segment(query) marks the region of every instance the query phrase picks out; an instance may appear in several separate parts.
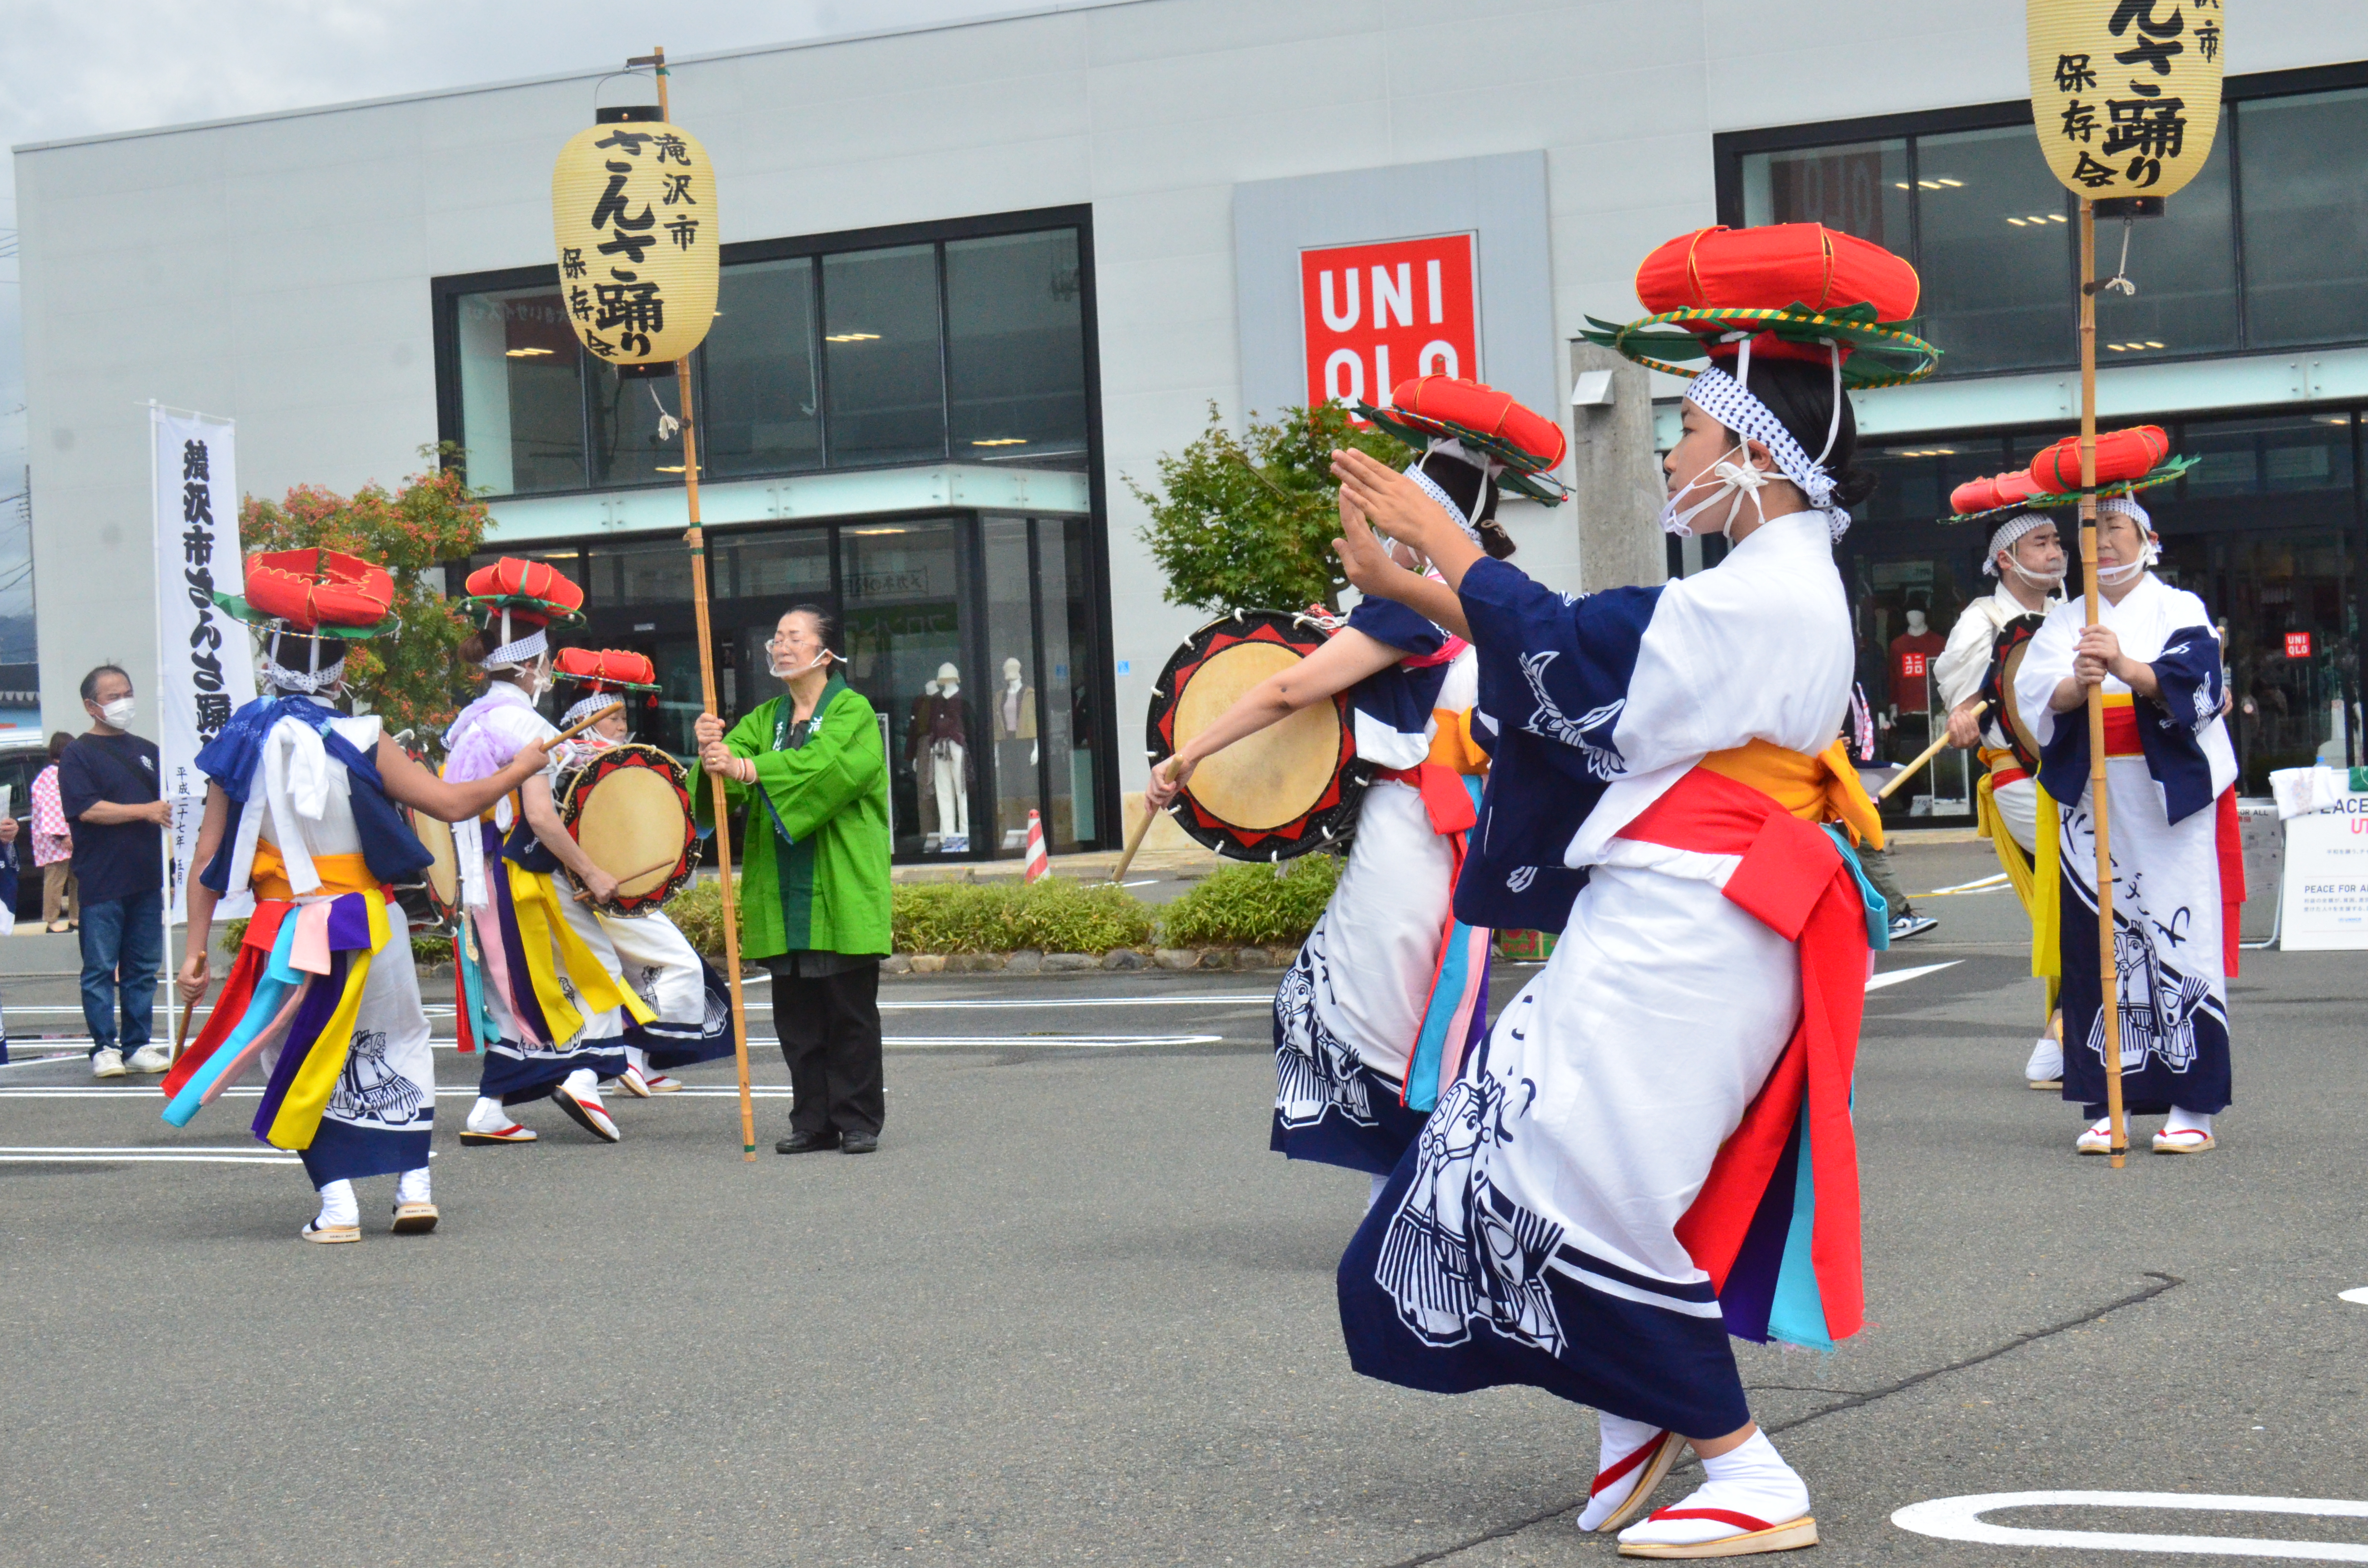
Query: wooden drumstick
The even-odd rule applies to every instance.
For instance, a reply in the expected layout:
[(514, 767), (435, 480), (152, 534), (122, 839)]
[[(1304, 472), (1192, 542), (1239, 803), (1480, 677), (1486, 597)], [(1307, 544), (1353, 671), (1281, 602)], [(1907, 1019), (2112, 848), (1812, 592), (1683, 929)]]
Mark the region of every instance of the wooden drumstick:
[(1152, 823), (1160, 812), (1157, 808), (1146, 805), (1144, 816), (1129, 835), (1121, 856), (1110, 878), (1110, 882), (1114, 885), (1120, 883), (1141, 846)]
[[(1887, 799), (1918, 772), (1951, 743), (1945, 733), (1908, 764), (1874, 796), (1877, 801)], [(1971, 716), (1977, 719), (1987, 710), (1987, 701), (1976, 701), (1971, 710)]]
[[(617, 884), (620, 891), (626, 885), (658, 872), (672, 869), (681, 863), (681, 857), (677, 855), (636, 871), (616, 878)], [(591, 902), (591, 896), (588, 892), (579, 889), (576, 897), (583, 902)]]
[(612, 715), (621, 712), (626, 705), (621, 700), (605, 708), (552, 737), (536, 743), (546, 755), (552, 749)]

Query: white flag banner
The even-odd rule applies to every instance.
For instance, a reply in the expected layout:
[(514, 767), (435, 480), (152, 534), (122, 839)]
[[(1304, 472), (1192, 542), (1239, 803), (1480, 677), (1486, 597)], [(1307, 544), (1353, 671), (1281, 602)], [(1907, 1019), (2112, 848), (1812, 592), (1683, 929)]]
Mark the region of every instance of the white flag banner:
[(233, 421), (151, 406), (160, 670), (157, 699), (163, 794), (172, 806), (166, 900), (169, 923), (186, 920), (186, 884), (204, 804), (206, 780), (195, 770), (196, 755), (256, 693), (250, 640), (245, 624), (215, 606), (213, 594), (243, 595), (243, 561), (239, 535)]

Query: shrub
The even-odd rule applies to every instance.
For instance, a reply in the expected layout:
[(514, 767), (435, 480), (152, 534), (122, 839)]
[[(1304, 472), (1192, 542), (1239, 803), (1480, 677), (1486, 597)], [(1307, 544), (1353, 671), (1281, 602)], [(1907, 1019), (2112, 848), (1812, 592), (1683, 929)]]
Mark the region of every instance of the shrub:
[(1208, 878), (1164, 909), (1160, 941), (1169, 947), (1280, 946), (1303, 941), (1321, 914), (1338, 881), (1342, 865), (1338, 856), (1313, 852), (1283, 863), (1279, 876), (1275, 867), (1247, 864), (1227, 867)]
[[(1031, 884), (1011, 881), (900, 885), (892, 888), (893, 950), (906, 953), (985, 953), (1032, 949), (1097, 954), (1149, 942), (1153, 917), (1142, 903), (1121, 889), (1049, 877)], [(720, 891), (713, 879), (704, 879), (669, 902), (666, 911), (696, 949), (712, 959), (721, 959), (723, 944)]]

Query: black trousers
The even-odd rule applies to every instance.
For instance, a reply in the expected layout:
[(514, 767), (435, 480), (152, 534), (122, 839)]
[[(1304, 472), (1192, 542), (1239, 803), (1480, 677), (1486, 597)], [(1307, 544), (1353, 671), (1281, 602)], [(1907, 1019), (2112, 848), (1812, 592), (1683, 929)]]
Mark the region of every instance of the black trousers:
[(790, 1119), (793, 1131), (809, 1134), (858, 1132), (877, 1135), (884, 1119), (882, 1043), (878, 1002), (879, 970), (876, 962), (815, 978), (774, 971), (772, 1013), (795, 1098)]

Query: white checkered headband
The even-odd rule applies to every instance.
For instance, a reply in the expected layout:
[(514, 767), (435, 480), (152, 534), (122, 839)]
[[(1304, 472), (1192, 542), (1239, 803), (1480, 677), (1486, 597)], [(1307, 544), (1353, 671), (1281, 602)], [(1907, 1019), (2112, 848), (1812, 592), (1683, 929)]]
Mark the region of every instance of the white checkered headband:
[[(263, 640), (262, 673), (266, 683), (275, 690), (302, 695), (317, 695), (335, 691), (343, 685), (345, 675), (345, 650), (340, 642), (335, 660), (324, 667), (319, 660), (325, 638), (294, 631), (284, 622), (275, 622)], [(310, 647), (306, 669), (291, 669), (278, 664), (272, 656), (282, 637), (302, 638)]]
[(563, 730), (573, 728), (577, 723), (609, 709), (619, 706), (620, 699), (617, 693), (596, 691), (578, 700), (568, 709), (560, 721), (559, 727)]
[(1999, 576), (1996, 560), (2000, 553), (2009, 551), (2022, 539), (2041, 527), (2051, 525), (2055, 519), (2040, 512), (2025, 511), (2009, 517), (1998, 527), (1990, 539), (1988, 554), (1983, 564), (1983, 574), (1992, 577)]
[(2097, 504), (2097, 511), (2100, 519), (2106, 515), (2118, 513), (2128, 517), (2136, 522), (2145, 534), (2146, 542), (2142, 560), (2144, 565), (2151, 567), (2160, 561), (2158, 536), (2146, 509), (2131, 494), (2118, 494), (2102, 497)]
[(489, 671), (522, 666), (543, 655), (549, 650), (545, 629), (538, 628), (525, 636), (494, 648), (482, 662), (482, 666)]
[(1436, 502), (1474, 544), (1482, 542), (1475, 520), (1436, 479), (1424, 471), (1423, 464), (1432, 455), (1445, 456), (1478, 471), (1482, 477), (1474, 509), (1483, 510), (1488, 484), (1504, 466), (1483, 454), (1471, 451), (1452, 437), (1432, 437), (1424, 454), (1404, 471)]
[[(1683, 398), (1729, 430), (1764, 444), (1781, 473), (1804, 494), (1812, 508), (1825, 513), (1830, 540), (1839, 540), (1850, 528), (1850, 513), (1831, 502), (1837, 480), (1819, 461), (1811, 459), (1774, 414), (1738, 380), (1714, 366), (1702, 370), (1688, 385)], [(1828, 451), (1834, 437), (1828, 434)], [(1835, 418), (1839, 426), (1839, 403)]]

